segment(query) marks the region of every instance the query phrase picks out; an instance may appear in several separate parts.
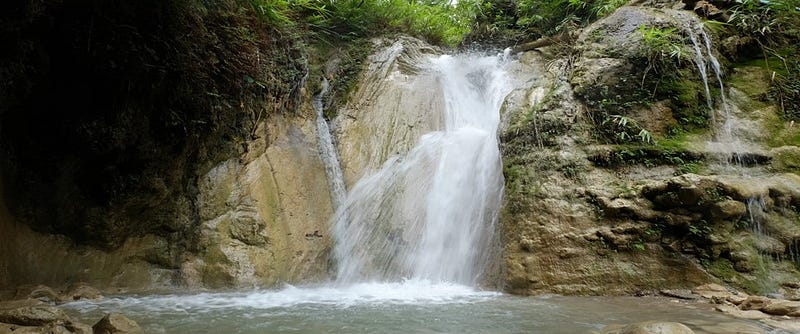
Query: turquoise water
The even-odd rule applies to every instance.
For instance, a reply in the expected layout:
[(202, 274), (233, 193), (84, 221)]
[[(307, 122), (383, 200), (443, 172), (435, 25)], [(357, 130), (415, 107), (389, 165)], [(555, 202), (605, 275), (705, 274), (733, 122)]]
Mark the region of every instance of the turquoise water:
[[(239, 292), (136, 296), (111, 296), (96, 302), (82, 301), (64, 305), (69, 312), (88, 323), (93, 323), (108, 312), (120, 312), (141, 324), (146, 333), (590, 333), (598, 331), (607, 325), (651, 320), (678, 321), (690, 326), (698, 333), (729, 333), (732, 328), (740, 329), (767, 330), (757, 323), (733, 319), (714, 311), (707, 305), (692, 305), (659, 298), (617, 297), (518, 297), (456, 285), (418, 281), (400, 283), (370, 283), (341, 287), (287, 287), (281, 290), (263, 290)], [(728, 331), (720, 331), (721, 325), (726, 327)]]

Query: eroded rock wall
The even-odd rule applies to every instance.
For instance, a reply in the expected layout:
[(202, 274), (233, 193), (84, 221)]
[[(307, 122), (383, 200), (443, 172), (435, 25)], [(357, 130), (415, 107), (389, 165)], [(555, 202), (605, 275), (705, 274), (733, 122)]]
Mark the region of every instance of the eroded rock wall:
[(23, 284), (37, 283), (57, 286), (82, 281), (103, 289), (118, 288), (128, 290), (156, 289), (174, 287), (200, 287), (223, 288), (259, 286), (273, 286), (279, 283), (325, 280), (328, 269), (327, 255), (331, 241), (327, 227), (332, 211), (325, 174), (316, 149), (316, 137), (313, 118), (296, 117), (274, 117), (259, 127), (260, 137), (249, 142), (246, 155), (223, 161), (197, 180), (198, 195), (195, 200), (199, 210), (197, 231), (181, 244), (170, 242), (169, 236), (153, 234), (129, 238), (118, 248), (107, 250), (77, 244), (69, 237), (39, 233), (16, 221), (3, 206), (0, 222), (3, 255), (0, 259), (0, 286), (8, 288)]
[(350, 97), (347, 104), (339, 110), (335, 123), (338, 149), (346, 182), (349, 186), (353, 184), (362, 176), (378, 169), (391, 156), (406, 153), (416, 144), (420, 136), (440, 128), (442, 113), (436, 111), (444, 108), (443, 93), (435, 81), (435, 76), (424, 68), (426, 62), (425, 58), (442, 52), (436, 48), (416, 39), (404, 37), (395, 40), (381, 39), (374, 41), (379, 51), (368, 58), (366, 68), (360, 77), (357, 89)]
[(688, 34), (700, 24), (693, 14), (680, 9), (626, 6), (581, 31), (574, 44), (554, 46), (519, 54), (518, 69), (511, 73), (522, 83), (509, 97), (500, 135), (506, 181), (506, 197), (502, 218), (505, 258), (504, 283), (512, 293), (626, 294), (691, 287), (703, 282), (720, 281), (752, 292), (782, 292), (781, 284), (800, 280), (796, 255), (796, 232), (800, 218), (793, 202), (800, 185), (793, 163), (794, 144), (785, 145), (793, 124), (780, 120), (778, 110), (766, 99), (765, 70), (731, 66), (724, 77), (725, 93), (732, 102), (725, 110), (710, 67), (708, 76), (716, 109), (707, 110), (701, 78), (689, 56), (667, 67), (655, 60), (647, 31), (670, 32), (674, 48), (691, 56), (695, 53)]

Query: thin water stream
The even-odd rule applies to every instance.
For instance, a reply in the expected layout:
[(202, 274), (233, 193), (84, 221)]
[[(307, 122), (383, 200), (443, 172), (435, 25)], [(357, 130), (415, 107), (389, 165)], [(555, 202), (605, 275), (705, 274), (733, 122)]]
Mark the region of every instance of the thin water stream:
[(316, 129), (320, 158), (325, 168), (326, 177), (328, 181), (332, 205), (334, 210), (340, 207), (346, 195), (346, 188), (340, 162), (333, 140), (328, 123), (324, 116), (324, 100), (329, 91), (329, 83), (327, 79), (323, 78), (321, 85), (321, 91), (313, 97), (312, 104), (316, 113)]

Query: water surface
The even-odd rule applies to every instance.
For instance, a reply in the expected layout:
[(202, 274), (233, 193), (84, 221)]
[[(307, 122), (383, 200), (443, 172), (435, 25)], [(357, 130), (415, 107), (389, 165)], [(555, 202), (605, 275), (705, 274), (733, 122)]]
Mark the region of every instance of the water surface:
[(120, 312), (141, 324), (146, 333), (593, 333), (610, 324), (655, 320), (683, 322), (700, 334), (722, 323), (730, 328), (758, 327), (759, 323), (736, 320), (713, 311), (707, 306), (674, 302), (660, 298), (616, 297), (519, 297), (452, 284), (421, 281), (408, 281), (399, 283), (365, 283), (344, 287), (287, 287), (281, 290), (261, 290), (242, 292), (133, 296), (112, 296), (98, 302), (82, 301), (64, 305), (68, 311), (89, 323), (93, 323), (108, 312)]

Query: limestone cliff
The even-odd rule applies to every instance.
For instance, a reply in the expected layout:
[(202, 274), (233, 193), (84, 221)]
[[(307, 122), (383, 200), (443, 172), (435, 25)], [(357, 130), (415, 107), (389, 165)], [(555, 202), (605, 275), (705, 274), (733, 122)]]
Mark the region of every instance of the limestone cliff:
[[(509, 98), (501, 137), (507, 188), (503, 218), (505, 261), (505, 282), (510, 292), (525, 294), (548, 292), (571, 294), (626, 294), (690, 286), (707, 281), (722, 281), (750, 291), (773, 292), (800, 278), (795, 255), (800, 217), (793, 204), (800, 188), (800, 181), (791, 165), (795, 145), (770, 150), (770, 146), (786, 145), (787, 132), (795, 133), (790, 122), (780, 120), (778, 110), (766, 100), (765, 69), (732, 66), (724, 80), (725, 92), (716, 89), (710, 60), (707, 65), (715, 108), (706, 108), (702, 79), (692, 59), (695, 45), (706, 58), (705, 45), (690, 41), (700, 23), (693, 13), (680, 9), (626, 6), (581, 31), (574, 43), (521, 53), (514, 74), (522, 83)], [(653, 34), (666, 31), (673, 40), (669, 43), (678, 55), (653, 54)], [(766, 129), (773, 129), (780, 140), (770, 139)]]

